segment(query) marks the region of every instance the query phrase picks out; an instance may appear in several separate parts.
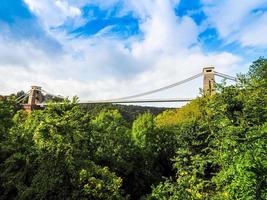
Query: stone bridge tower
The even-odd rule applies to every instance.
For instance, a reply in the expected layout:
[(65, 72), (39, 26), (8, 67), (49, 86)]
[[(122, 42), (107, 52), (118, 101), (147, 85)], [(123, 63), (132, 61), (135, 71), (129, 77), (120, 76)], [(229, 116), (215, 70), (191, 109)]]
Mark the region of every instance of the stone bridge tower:
[(203, 89), (204, 95), (211, 95), (215, 94), (216, 90), (215, 89), (215, 82), (214, 67), (205, 67), (207, 68), (203, 68)]
[(28, 103), (23, 105), (24, 110), (28, 112), (29, 112), (35, 109), (39, 109), (41, 107), (38, 104), (42, 102), (42, 98), (41, 87), (37, 86), (31, 86), (31, 89), (28, 100)]

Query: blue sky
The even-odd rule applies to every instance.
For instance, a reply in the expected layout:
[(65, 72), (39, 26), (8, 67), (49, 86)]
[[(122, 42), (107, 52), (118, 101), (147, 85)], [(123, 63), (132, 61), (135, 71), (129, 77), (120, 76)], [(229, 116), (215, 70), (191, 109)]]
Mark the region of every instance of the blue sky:
[[(143, 0), (139, 1), (131, 0), (43, 0), (0, 0), (0, 80), (2, 93), (7, 93), (22, 89), (27, 90), (31, 84), (40, 85), (52, 92), (70, 96), (77, 94), (83, 99), (107, 98), (117, 96), (122, 96), (155, 88), (174, 82), (199, 72), (204, 66), (214, 65), (218, 71), (234, 75), (238, 72), (245, 72), (251, 62), (261, 56), (266, 56), (267, 47), (267, 0), (213, 0)], [(201, 85), (201, 80), (178, 90), (167, 92), (161, 96), (178, 95), (182, 97), (189, 96), (197, 96), (196, 92)]]

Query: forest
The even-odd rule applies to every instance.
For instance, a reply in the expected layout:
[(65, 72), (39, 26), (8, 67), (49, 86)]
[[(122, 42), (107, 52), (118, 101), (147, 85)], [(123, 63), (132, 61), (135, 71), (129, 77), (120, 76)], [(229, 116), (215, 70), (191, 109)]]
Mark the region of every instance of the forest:
[(162, 110), (158, 112), (139, 112), (127, 111), (120, 107), (109, 105), (98, 107), (82, 107), (77, 104), (77, 99), (60, 104), (51, 103), (43, 110), (38, 110), (28, 113), (22, 110), (19, 104), (15, 101), (16, 95), (0, 99), (0, 200), (23, 199), (53, 199), (128, 200), (183, 200), (200, 199), (223, 200), (231, 199), (262, 200), (267, 199), (267, 68), (267, 59), (260, 58), (251, 64), (249, 71), (245, 74), (238, 74), (238, 83), (228, 86), (224, 82), (216, 84), (216, 94), (211, 96), (207, 95), (198, 98), (178, 109)]

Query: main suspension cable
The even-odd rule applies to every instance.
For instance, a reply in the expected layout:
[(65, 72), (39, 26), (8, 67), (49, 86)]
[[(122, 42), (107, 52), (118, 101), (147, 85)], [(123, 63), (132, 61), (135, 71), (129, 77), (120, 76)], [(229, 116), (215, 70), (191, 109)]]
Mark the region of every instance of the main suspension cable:
[(28, 91), (19, 97), (15, 99), (17, 100), (15, 101), (20, 101), (22, 98), (23, 100), (25, 96), (28, 96), (31, 91), (30, 89), (29, 91)]
[(28, 98), (29, 95), (27, 94), (28, 95), (24, 96), (25, 97), (17, 101), (19, 103), (23, 102), (26, 98)]
[(198, 73), (200, 74), (197, 74), (193, 76), (183, 80), (170, 85), (165, 86), (157, 89), (141, 93), (129, 96), (118, 98), (109, 99), (105, 100), (99, 100), (101, 101), (105, 101), (124, 100), (131, 99), (144, 96), (152, 94), (166, 90), (180, 85), (186, 83), (199, 77), (203, 75), (203, 73)]
[(218, 72), (215, 71), (214, 74), (220, 77), (228, 79), (233, 81), (237, 81), (237, 78), (232, 76), (228, 75)]
[(60, 95), (55, 95), (46, 91), (42, 89), (35, 89), (41, 92), (43, 92), (47, 94), (48, 95), (53, 96), (51, 97), (62, 98), (66, 98)]
[[(115, 98), (109, 99), (92, 101), (88, 101), (89, 103), (96, 102), (107, 102), (118, 101), (122, 101), (126, 100), (140, 97), (152, 94), (166, 90), (170, 89), (177, 86), (184, 84), (197, 78), (203, 75), (203, 73), (198, 73), (198, 74), (183, 80), (166, 86), (153, 90), (133, 95), (123, 97), (119, 98)], [(223, 78), (225, 78), (233, 81), (237, 81), (237, 78), (236, 78), (232, 76), (221, 73), (215, 71), (214, 74)], [(52, 94), (42, 89), (37, 89), (38, 91), (43, 92), (53, 97), (61, 98), (65, 98), (63, 96), (57, 95)], [(22, 95), (25, 96), (26, 94)]]

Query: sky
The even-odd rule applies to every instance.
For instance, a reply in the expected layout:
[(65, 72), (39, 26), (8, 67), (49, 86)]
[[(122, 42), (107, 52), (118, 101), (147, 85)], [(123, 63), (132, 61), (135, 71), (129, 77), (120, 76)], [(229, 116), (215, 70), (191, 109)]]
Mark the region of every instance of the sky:
[[(217, 71), (234, 76), (238, 73), (245, 73), (252, 62), (261, 56), (266, 57), (267, 47), (267, 0), (132, 0), (0, 0), (0, 94), (10, 94), (21, 90), (28, 91), (31, 85), (38, 85), (51, 93), (71, 97), (77, 94), (81, 101), (121, 97), (143, 92), (170, 84), (194, 75), (201, 72), (203, 67), (214, 66)], [(189, 98), (199, 96), (199, 90), (202, 86), (201, 78), (184, 85), (146, 98)]]

